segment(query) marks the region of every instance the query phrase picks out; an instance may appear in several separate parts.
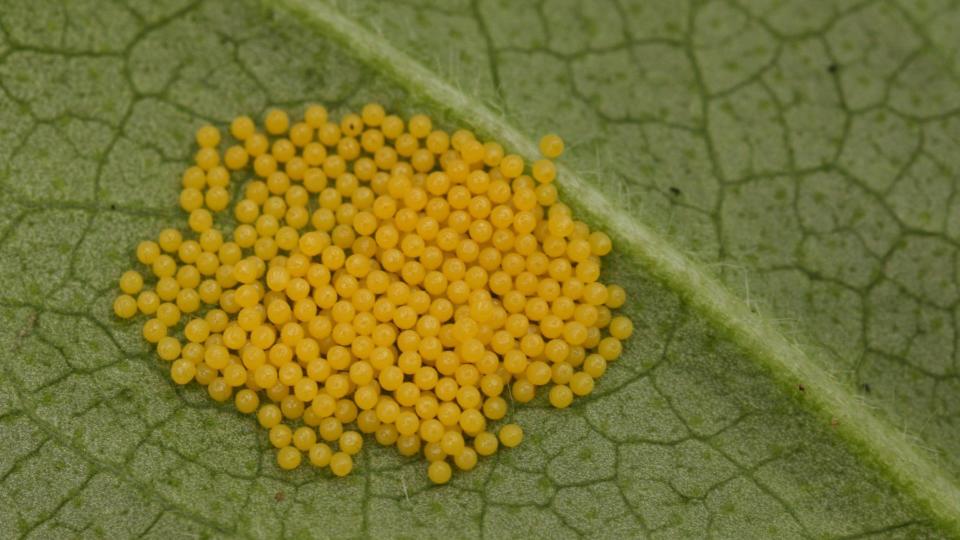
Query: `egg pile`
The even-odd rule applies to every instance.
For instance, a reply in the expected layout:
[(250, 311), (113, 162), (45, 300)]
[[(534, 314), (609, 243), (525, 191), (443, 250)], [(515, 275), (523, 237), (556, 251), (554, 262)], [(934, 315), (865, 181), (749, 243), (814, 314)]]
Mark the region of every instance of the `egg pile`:
[(284, 110), (269, 110), (260, 131), (250, 117), (238, 117), (230, 124), (231, 145), (213, 125), (197, 130), (195, 164), (183, 172), (179, 205), (188, 215), (184, 229), (171, 228), (136, 246), (136, 258), (144, 267), (123, 273), (113, 311), (123, 320), (144, 314), (143, 337), (155, 347), (176, 385), (201, 384), (216, 402), (232, 401), (238, 411), (255, 415), (277, 450), (277, 464), (284, 469), (297, 468), (304, 459), (341, 477), (350, 473), (366, 434), (406, 456), (424, 454), (429, 478), (438, 485), (449, 481), (453, 467), (470, 471), (481, 457), (520, 443), (524, 432), (516, 423), (497, 426), (515, 403), (530, 402), (542, 388), (553, 407), (567, 408), (577, 396), (588, 396), (633, 330), (630, 319), (612, 313), (626, 301), (624, 288), (600, 282), (601, 258), (612, 250), (609, 236), (574, 218), (569, 207), (558, 201), (555, 159), (563, 152), (563, 140), (551, 134), (539, 141), (543, 158), (529, 164), (494, 141), (483, 142), (467, 129), (450, 133), (434, 127), (430, 117), (418, 114), (405, 121), (374, 103), (334, 121), (323, 106), (311, 105), (294, 124)]

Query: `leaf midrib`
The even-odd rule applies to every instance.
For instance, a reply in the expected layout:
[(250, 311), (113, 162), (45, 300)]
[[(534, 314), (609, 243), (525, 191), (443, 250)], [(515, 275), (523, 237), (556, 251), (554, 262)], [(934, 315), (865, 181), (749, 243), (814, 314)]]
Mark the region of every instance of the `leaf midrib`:
[[(575, 200), (595, 223), (603, 225), (617, 240), (618, 247), (632, 254), (648, 273), (676, 293), (744, 350), (747, 356), (764, 367), (787, 389), (802, 383), (806, 389), (804, 401), (825, 421), (833, 421), (838, 434), (864, 458), (871, 461), (950, 532), (960, 537), (960, 487), (904, 433), (873, 413), (861, 399), (818, 364), (786, 336), (776, 324), (752, 310), (745, 301), (733, 293), (699, 263), (691, 259), (653, 230), (620, 208), (577, 173), (560, 164), (558, 170), (563, 179), (562, 192), (568, 200)], [(341, 46), (350, 54), (380, 72), (411, 93), (447, 111), (454, 117), (496, 138), (507, 147), (531, 160), (539, 157), (536, 143), (479, 100), (462, 92), (379, 35), (360, 25), (329, 4), (316, 0), (263, 0), (268, 4), (294, 13)]]

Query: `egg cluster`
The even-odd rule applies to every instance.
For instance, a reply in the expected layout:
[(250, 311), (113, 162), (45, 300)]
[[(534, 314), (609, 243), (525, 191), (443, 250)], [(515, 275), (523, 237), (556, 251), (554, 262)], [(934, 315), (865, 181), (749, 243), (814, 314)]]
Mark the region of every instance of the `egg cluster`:
[[(496, 142), (482, 142), (466, 129), (450, 133), (434, 128), (429, 117), (417, 114), (406, 121), (373, 103), (334, 122), (321, 105), (310, 106), (296, 124), (281, 109), (267, 112), (261, 132), (250, 117), (236, 117), (229, 130), (236, 143), (226, 146), (218, 129), (208, 125), (197, 130), (195, 164), (183, 173), (179, 204), (189, 215), (186, 229), (164, 229), (156, 240), (139, 243), (135, 256), (148, 270), (150, 288), (138, 270), (123, 273), (113, 311), (122, 319), (145, 313), (143, 336), (168, 363), (175, 384), (201, 383), (216, 402), (232, 400), (240, 412), (254, 414), (277, 450), (277, 462), (284, 470), (299, 467), (305, 452), (311, 465), (329, 468), (336, 476), (348, 475), (366, 434), (408, 456), (424, 453), (432, 482), (447, 483), (453, 468), (472, 470), (478, 458), (520, 443), (524, 434), (518, 424), (504, 424), (494, 436), (492, 425), (505, 418), (512, 402), (528, 403), (543, 387), (552, 406), (565, 409), (578, 396), (587, 396), (632, 331), (630, 319), (610, 313), (626, 301), (622, 287), (600, 283), (601, 257), (611, 251), (610, 237), (574, 219), (569, 208), (557, 200), (555, 158), (562, 154), (563, 141), (551, 134), (539, 142), (544, 158), (529, 165)], [(231, 197), (242, 195), (229, 214)], [(246, 184), (232, 189), (231, 178)]]

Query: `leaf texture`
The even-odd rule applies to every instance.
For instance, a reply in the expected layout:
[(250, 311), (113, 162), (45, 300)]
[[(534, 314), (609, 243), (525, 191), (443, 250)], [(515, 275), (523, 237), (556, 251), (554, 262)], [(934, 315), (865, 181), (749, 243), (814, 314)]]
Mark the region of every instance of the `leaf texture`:
[[(313, 0), (281, 2), (294, 16), (252, 3), (209, 0), (198, 2), (6, 2), (0, 16), (0, 282), (0, 530), (11, 537), (133, 536), (296, 537), (942, 537), (956, 534), (960, 435), (955, 341), (956, 235), (953, 180), (958, 157), (956, 54), (950, 23), (960, 15), (950, 4), (763, 2), (419, 2), (326, 4)], [(537, 133), (559, 131), (574, 147), (560, 181), (567, 196), (620, 240), (607, 274), (628, 289), (637, 333), (592, 396), (559, 413), (540, 401), (512, 412), (529, 439), (441, 488), (429, 487), (422, 464), (368, 444), (355, 475), (344, 480), (307, 470), (280, 472), (265, 436), (252, 419), (212, 403), (201, 390), (175, 388), (133, 324), (118, 323), (109, 311), (117, 275), (131, 264), (135, 242), (183, 219), (175, 206), (178, 172), (191, 159), (193, 127), (280, 105), (296, 110), (314, 100), (344, 111), (372, 99), (406, 112), (425, 110), (455, 126), (465, 122), (527, 154)]]

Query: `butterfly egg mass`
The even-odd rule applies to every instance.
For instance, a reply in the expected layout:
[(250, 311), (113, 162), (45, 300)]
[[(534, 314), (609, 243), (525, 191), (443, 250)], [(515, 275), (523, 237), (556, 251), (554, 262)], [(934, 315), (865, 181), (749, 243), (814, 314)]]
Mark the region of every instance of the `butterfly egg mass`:
[[(136, 258), (147, 271), (130, 270), (121, 276), (113, 311), (123, 319), (146, 314), (141, 333), (168, 365), (176, 385), (201, 384), (215, 401), (232, 401), (238, 412), (253, 414), (269, 434), (279, 467), (292, 470), (306, 461), (342, 477), (350, 473), (367, 435), (405, 456), (424, 455), (430, 480), (446, 484), (455, 468), (470, 471), (481, 457), (521, 444), (524, 431), (514, 422), (501, 425), (513, 404), (530, 402), (542, 387), (554, 408), (567, 408), (576, 397), (589, 395), (632, 331), (631, 320), (610, 312), (625, 303), (625, 289), (600, 282), (601, 258), (612, 250), (610, 237), (575, 219), (567, 206), (558, 201), (554, 162), (565, 146), (556, 134), (539, 141), (543, 158), (530, 164), (493, 141), (481, 142), (472, 132), (436, 130), (428, 116), (389, 116), (379, 104), (371, 104), (334, 122), (323, 106), (311, 105), (295, 123), (283, 110), (269, 110), (260, 129), (250, 117), (237, 117), (229, 127), (230, 143), (211, 125), (197, 130), (195, 164), (183, 172), (179, 206), (188, 213), (187, 227), (167, 229), (136, 247)], [(229, 210), (233, 195), (243, 194)], [(231, 181), (246, 182), (236, 190)]]

